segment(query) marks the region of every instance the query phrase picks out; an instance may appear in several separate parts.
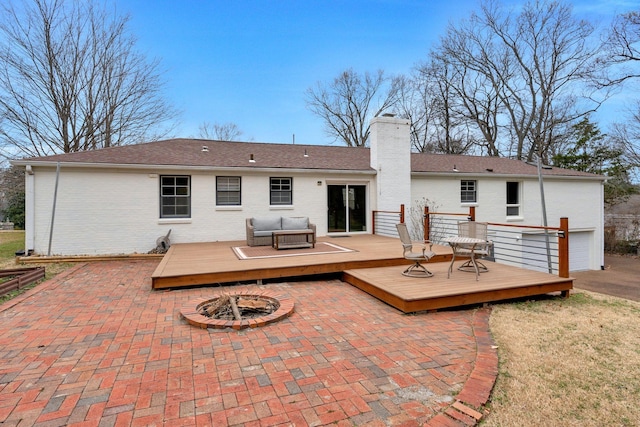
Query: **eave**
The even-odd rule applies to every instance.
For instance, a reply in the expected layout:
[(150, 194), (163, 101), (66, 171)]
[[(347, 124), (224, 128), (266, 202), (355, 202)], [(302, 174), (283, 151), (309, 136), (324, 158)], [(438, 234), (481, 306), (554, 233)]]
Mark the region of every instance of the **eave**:
[(25, 166), (55, 168), (59, 165), (61, 169), (108, 169), (131, 170), (156, 171), (173, 171), (177, 170), (198, 171), (233, 172), (233, 173), (244, 172), (272, 172), (276, 171), (303, 174), (334, 174), (365, 175), (376, 176), (376, 171), (372, 169), (366, 170), (317, 169), (299, 168), (260, 167), (258, 166), (236, 167), (197, 166), (179, 165), (159, 165), (137, 164), (94, 163), (74, 162), (64, 162), (42, 161), (14, 160), (10, 162), (15, 166)]
[[(485, 173), (461, 172), (411, 172), (412, 177), (421, 178), (435, 177), (452, 178), (473, 178), (477, 179), (482, 178), (493, 179), (491, 178), (506, 179), (538, 179), (538, 175), (532, 174), (506, 174), (483, 172)], [(543, 181), (553, 179), (553, 180), (600, 181), (606, 181), (608, 177), (599, 175), (585, 176), (561, 175), (548, 175), (542, 174)]]

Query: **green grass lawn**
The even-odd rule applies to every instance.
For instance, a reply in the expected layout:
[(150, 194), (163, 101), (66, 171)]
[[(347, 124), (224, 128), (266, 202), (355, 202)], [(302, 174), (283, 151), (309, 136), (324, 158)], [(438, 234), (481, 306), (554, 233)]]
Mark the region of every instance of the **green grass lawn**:
[(13, 262), (15, 257), (16, 252), (24, 249), (25, 231), (0, 231), (0, 265), (4, 265), (5, 262)]
[[(25, 232), (21, 230), (15, 231), (0, 231), (0, 269), (5, 270), (26, 267), (45, 266), (45, 280), (50, 279), (71, 266), (73, 264), (67, 263), (28, 264), (17, 264), (15, 253), (24, 249)], [(39, 281), (29, 285), (0, 296), (0, 304), (15, 297), (36, 286), (43, 281)]]

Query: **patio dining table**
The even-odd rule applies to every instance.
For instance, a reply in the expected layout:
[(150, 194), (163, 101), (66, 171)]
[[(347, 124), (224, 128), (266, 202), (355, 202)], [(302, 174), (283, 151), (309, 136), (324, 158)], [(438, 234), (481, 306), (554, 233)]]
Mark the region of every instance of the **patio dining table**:
[[(452, 259), (448, 271), (448, 279), (452, 271), (456, 256), (456, 254), (460, 248), (463, 248), (469, 252), (470, 260), (462, 264), (458, 269), (462, 271), (474, 271), (476, 274), (476, 280), (480, 279), (479, 278), (480, 269), (476, 260), (476, 255), (475, 250), (481, 245), (485, 243), (485, 240), (476, 238), (461, 236), (453, 236), (442, 239), (452, 247), (453, 253)], [(487, 271), (486, 267), (482, 267), (483, 271)], [(474, 270), (469, 270), (472, 266)]]

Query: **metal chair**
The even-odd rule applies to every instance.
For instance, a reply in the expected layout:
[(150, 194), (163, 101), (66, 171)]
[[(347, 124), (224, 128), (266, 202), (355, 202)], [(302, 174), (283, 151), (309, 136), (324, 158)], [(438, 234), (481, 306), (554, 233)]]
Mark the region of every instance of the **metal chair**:
[(492, 242), (488, 240), (487, 235), (488, 224), (484, 222), (466, 221), (458, 222), (458, 236), (481, 240), (482, 243), (467, 245), (464, 244), (455, 246), (453, 256), (452, 265), (456, 255), (468, 257), (470, 258), (459, 266), (457, 270), (475, 272), (477, 280), (480, 273), (489, 271), (485, 264), (478, 260), (478, 256), (483, 257), (489, 256), (491, 253)]
[(432, 250), (431, 252), (432, 244), (429, 240), (424, 242), (429, 244), (429, 251), (424, 244), (421, 252), (413, 252), (413, 246), (415, 245), (410, 236), (405, 223), (398, 223), (396, 227), (404, 250), (403, 254), (404, 258), (414, 262), (414, 264), (408, 267), (402, 274), (409, 277), (432, 277), (433, 273), (426, 269), (420, 262), (422, 261), (426, 262), (436, 255)]

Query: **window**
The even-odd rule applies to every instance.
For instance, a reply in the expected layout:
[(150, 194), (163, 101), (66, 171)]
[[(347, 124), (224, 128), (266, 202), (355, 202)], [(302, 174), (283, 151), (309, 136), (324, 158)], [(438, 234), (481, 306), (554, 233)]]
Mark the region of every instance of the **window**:
[(507, 203), (506, 214), (508, 216), (519, 216), (520, 214), (519, 182), (506, 182), (506, 205)]
[(160, 218), (190, 218), (190, 176), (161, 176), (160, 181)]
[(461, 203), (474, 203), (477, 201), (476, 196), (476, 180), (461, 180)]
[(218, 176), (216, 179), (216, 205), (220, 206), (241, 205), (241, 177), (232, 177)]
[(270, 180), (270, 205), (292, 205), (292, 178), (272, 177)]

